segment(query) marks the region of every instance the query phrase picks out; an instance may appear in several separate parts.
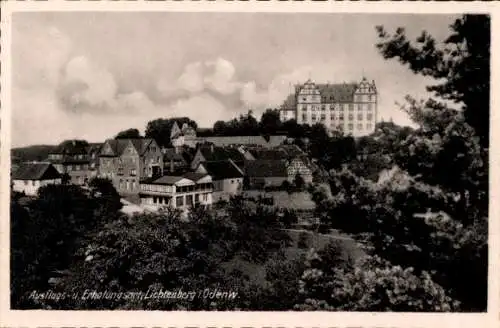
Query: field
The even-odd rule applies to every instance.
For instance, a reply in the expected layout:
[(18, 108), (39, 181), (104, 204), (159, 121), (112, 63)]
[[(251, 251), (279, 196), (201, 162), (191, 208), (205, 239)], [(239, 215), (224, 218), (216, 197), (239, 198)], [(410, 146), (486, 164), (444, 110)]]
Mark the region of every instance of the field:
[[(339, 240), (344, 249), (343, 257), (350, 257), (357, 259), (364, 255), (363, 251), (357, 243), (357, 242), (338, 233), (334, 233), (326, 235), (304, 230), (295, 230), (287, 229), (288, 232), (292, 240), (292, 244), (285, 249), (285, 257), (289, 260), (297, 259), (304, 255), (308, 252), (309, 248), (305, 249), (298, 246), (299, 236), (302, 232), (310, 233), (313, 237), (311, 246), (318, 250), (320, 250), (326, 246), (331, 240)], [(266, 280), (266, 269), (265, 267), (267, 263), (261, 264), (252, 263), (240, 258), (236, 258), (231, 261), (226, 263), (225, 268), (229, 270), (236, 269), (241, 270), (244, 274), (248, 275), (253, 283), (260, 284), (265, 284)], [(271, 258), (267, 261), (270, 262)]]
[(269, 192), (258, 190), (248, 190), (243, 193), (244, 198), (254, 198), (256, 199), (260, 196), (264, 198), (269, 197), (274, 197), (274, 206), (280, 208), (297, 209), (306, 210), (310, 210), (314, 209), (315, 205), (310, 196), (309, 192), (299, 192), (290, 194), (284, 191), (273, 191)]

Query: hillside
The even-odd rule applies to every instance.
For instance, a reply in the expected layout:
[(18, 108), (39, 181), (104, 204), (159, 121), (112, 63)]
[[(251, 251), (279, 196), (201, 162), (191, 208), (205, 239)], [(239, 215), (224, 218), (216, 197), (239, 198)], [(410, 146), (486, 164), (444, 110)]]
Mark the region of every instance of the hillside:
[(56, 145), (34, 145), (32, 146), (23, 147), (17, 148), (12, 148), (11, 150), (12, 162), (17, 163), (28, 161), (41, 161), (47, 159), (48, 153), (56, 147)]

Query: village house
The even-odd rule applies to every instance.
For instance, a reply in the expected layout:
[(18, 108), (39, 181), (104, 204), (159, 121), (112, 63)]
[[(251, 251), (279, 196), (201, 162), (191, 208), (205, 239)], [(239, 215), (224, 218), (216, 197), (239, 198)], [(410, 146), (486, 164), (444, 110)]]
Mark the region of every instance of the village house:
[(215, 203), (221, 200), (229, 200), (231, 196), (241, 193), (243, 186), (243, 181), (244, 173), (230, 158), (229, 160), (205, 162), (199, 164), (199, 165), (195, 172), (198, 173), (208, 174), (212, 177), (213, 185), (213, 194), (212, 198), (214, 203)]
[(100, 151), (103, 145), (102, 143), (92, 143), (87, 147), (87, 151), (89, 160), (89, 172), (91, 177), (97, 177), (99, 174), (99, 157)]
[(107, 140), (102, 147), (99, 157), (99, 164), (100, 176), (110, 179), (117, 190), (121, 194), (138, 194), (139, 190), (139, 183), (141, 179), (161, 176), (163, 171), (163, 154), (160, 148), (154, 140), (149, 138), (143, 138), (139, 139), (111, 139)]
[(62, 184), (61, 175), (53, 165), (49, 163), (23, 163), (18, 166), (16, 170), (12, 174), (12, 187), (14, 191), (23, 193), (29, 196), (33, 196), (37, 195), (39, 188), (51, 184)]
[(195, 129), (186, 123), (183, 123), (181, 129), (175, 121), (171, 129), (170, 136), (171, 143), (174, 148), (179, 148), (185, 146), (195, 148), (197, 141), (197, 133)]
[(166, 207), (181, 209), (187, 209), (197, 206), (210, 206), (212, 203), (212, 195), (213, 189), (211, 176), (207, 174), (190, 172), (182, 175), (167, 175), (156, 178), (149, 178), (141, 181), (139, 194), (141, 207), (150, 210), (157, 210), (161, 208)]
[(197, 167), (198, 169), (199, 164), (204, 162), (211, 161), (220, 161), (231, 160), (241, 169), (243, 169), (245, 158), (243, 154), (235, 147), (217, 147), (212, 144), (203, 144), (199, 146), (191, 163), (191, 167), (194, 171)]
[(164, 174), (176, 172), (189, 169), (189, 164), (186, 160), (182, 155), (182, 154), (175, 149), (171, 148), (163, 149)]
[(305, 183), (312, 183), (312, 170), (299, 158), (293, 158), (292, 160), (282, 159), (263, 159), (249, 160), (245, 161), (244, 172), (247, 177), (248, 187), (273, 187), (282, 186), (284, 182), (293, 183), (298, 175), (301, 176)]
[[(284, 161), (287, 173), (288, 179), (290, 182), (294, 180), (297, 175), (300, 175), (306, 183), (311, 183), (313, 179), (313, 173), (311, 168), (311, 164), (308, 157), (301, 149), (294, 145), (284, 145), (270, 149), (259, 147), (249, 148), (248, 151), (256, 161), (269, 161), (268, 164), (274, 161)], [(278, 164), (272, 166), (274, 167)]]
[(61, 175), (68, 175), (70, 184), (83, 185), (87, 183), (91, 175), (90, 168), (90, 162), (87, 147), (89, 146), (86, 142), (78, 140), (72, 140), (61, 143), (55, 150), (48, 154), (48, 160), (56, 169)]
[(196, 139), (199, 144), (205, 143), (209, 143), (213, 144), (218, 147), (237, 146), (245, 145), (248, 146), (258, 146), (270, 148), (278, 146), (284, 143), (287, 139), (287, 135), (272, 135), (267, 139), (263, 136), (222, 136), (200, 137)]

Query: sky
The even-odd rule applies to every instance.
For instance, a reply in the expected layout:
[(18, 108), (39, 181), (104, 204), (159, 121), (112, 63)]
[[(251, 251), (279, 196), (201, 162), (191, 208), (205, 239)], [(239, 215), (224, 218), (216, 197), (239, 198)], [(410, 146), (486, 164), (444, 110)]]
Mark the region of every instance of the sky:
[(360, 81), (363, 76), (375, 81), (379, 94), (378, 119), (391, 120), (402, 125), (411, 125), (409, 119), (399, 106), (407, 94), (421, 99), (428, 97), (424, 86), (434, 83), (431, 79), (416, 75), (395, 60), (384, 60), (375, 47), (377, 40), (375, 26), (382, 25), (391, 33), (398, 27), (405, 27), (408, 37), (415, 38), (425, 29), (441, 42), (450, 33), (449, 26), (457, 17), (447, 15), (296, 13), (212, 13), (135, 12), (17, 12), (12, 17), (12, 147), (36, 144), (56, 144), (66, 139), (84, 139), (90, 142), (101, 142), (128, 128), (136, 128), (143, 132), (149, 120), (187, 115), (202, 127), (212, 127), (216, 120), (228, 120), (252, 109), (258, 119), (265, 108), (278, 107), (292, 90), (292, 85), (310, 78), (318, 83), (336, 83)]

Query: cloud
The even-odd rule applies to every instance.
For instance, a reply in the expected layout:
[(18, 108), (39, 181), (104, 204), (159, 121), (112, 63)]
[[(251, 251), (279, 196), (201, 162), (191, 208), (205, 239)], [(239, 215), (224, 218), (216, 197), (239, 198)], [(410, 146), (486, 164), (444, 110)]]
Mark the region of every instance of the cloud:
[(202, 93), (185, 99), (181, 99), (167, 106), (163, 112), (173, 116), (185, 116), (193, 118), (201, 127), (211, 127), (215, 121), (225, 119), (227, 119), (227, 109), (221, 102), (211, 95), (207, 93)]
[(308, 76), (310, 76), (312, 68), (309, 66), (305, 66), (288, 73), (277, 75), (269, 84), (266, 90), (258, 90), (255, 81), (245, 83), (241, 89), (241, 99), (243, 103), (251, 107), (255, 107), (259, 108), (263, 107), (275, 107), (280, 105), (291, 92), (293, 92), (293, 86), (298, 83), (302, 83), (307, 80)]
[(18, 25), (13, 29), (12, 48), (15, 49), (15, 55), (12, 56), (13, 72), (14, 84), (19, 87), (26, 88), (36, 88), (41, 85), (48, 86), (54, 86), (58, 84), (60, 79), (61, 69), (70, 57), (72, 44), (67, 36), (63, 34), (60, 30), (54, 27), (39, 28), (28, 24)]
[(235, 93), (241, 87), (242, 83), (235, 80), (235, 74), (236, 70), (233, 64), (228, 60), (221, 58), (212, 60), (193, 62), (186, 65), (181, 74), (175, 81), (168, 81), (161, 78), (157, 85), (158, 90), (168, 97), (184, 93), (191, 94), (196, 94), (209, 91), (218, 93), (222, 95), (229, 95)]
[(112, 74), (106, 70), (93, 63), (86, 57), (82, 56), (78, 56), (71, 59), (65, 66), (63, 78), (59, 87), (59, 93), (65, 106), (71, 109), (116, 109), (116, 100), (117, 84)]

